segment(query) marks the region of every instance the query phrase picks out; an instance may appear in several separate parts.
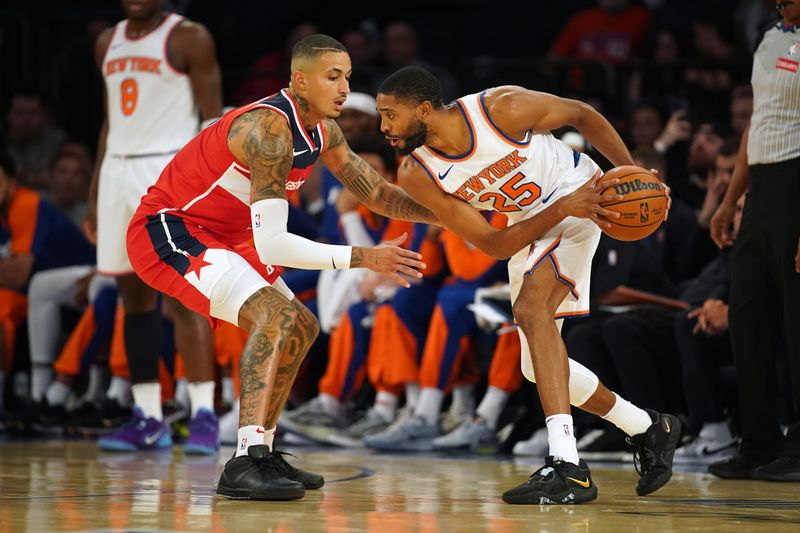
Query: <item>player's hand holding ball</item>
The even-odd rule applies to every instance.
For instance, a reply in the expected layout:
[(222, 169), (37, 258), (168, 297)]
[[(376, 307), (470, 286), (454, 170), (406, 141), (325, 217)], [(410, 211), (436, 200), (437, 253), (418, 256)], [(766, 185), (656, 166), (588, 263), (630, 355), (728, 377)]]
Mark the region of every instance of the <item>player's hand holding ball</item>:
[(600, 205), (605, 209), (616, 213), (613, 217), (606, 216), (610, 225), (600, 226), (606, 234), (620, 241), (633, 241), (642, 239), (654, 233), (667, 217), (671, 202), (669, 187), (662, 183), (654, 170), (649, 171), (631, 164), (615, 168), (604, 174), (598, 185), (605, 191), (613, 190), (616, 194), (616, 199), (605, 201)]

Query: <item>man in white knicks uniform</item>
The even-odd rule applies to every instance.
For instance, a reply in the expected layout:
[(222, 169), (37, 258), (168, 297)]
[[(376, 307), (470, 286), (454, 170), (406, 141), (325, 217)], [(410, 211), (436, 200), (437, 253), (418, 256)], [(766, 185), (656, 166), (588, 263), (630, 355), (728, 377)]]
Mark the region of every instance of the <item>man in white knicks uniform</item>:
[[(125, 311), (124, 335), (135, 407), (133, 419), (117, 432), (99, 441), (99, 447), (108, 450), (130, 451), (166, 447), (172, 444), (168, 428), (163, 419), (158, 369), (162, 333), (161, 316), (157, 306), (156, 292), (134, 275), (126, 250), (127, 226), (142, 197), (177, 151), (200, 131), (201, 121), (209, 122), (222, 114), (220, 71), (216, 59), (213, 39), (204, 27), (175, 14), (162, 13), (160, 0), (122, 0), (122, 6), (128, 18), (99, 35), (95, 48), (96, 60), (105, 81), (105, 118), (98, 144), (98, 160), (90, 189), (87, 231), (92, 237), (96, 234), (98, 272), (116, 276)], [(217, 448), (217, 421), (213, 411), (212, 345), (210, 328), (204, 318), (189, 311), (175, 300), (167, 299), (166, 308), (175, 325), (176, 348), (185, 358), (192, 414), (191, 435), (185, 446), (189, 453), (214, 453)]]
[[(507, 503), (579, 503), (594, 500), (598, 494), (586, 463), (578, 458), (569, 403), (611, 421), (630, 436), (641, 475), (636, 489), (639, 495), (651, 494), (671, 478), (672, 456), (680, 438), (680, 422), (676, 417), (639, 409), (604, 387), (590, 370), (568, 358), (560, 333), (562, 318), (587, 314), (591, 260), (607, 217), (619, 215), (579, 198), (602, 195), (604, 200), (622, 199), (610, 189), (604, 193), (596, 186), (602, 175), (595, 163), (553, 137), (549, 130), (572, 124), (615, 165), (634, 164), (630, 154), (613, 127), (589, 105), (511, 86), (500, 87), (464, 97), (443, 107), (438, 80), (425, 70), (407, 66), (383, 81), (377, 99), (382, 131), (399, 152), (408, 154), (399, 171), (400, 184), (419, 202), (438, 215), (441, 223), (495, 258), (510, 258), (509, 271), (514, 314), (522, 341), (522, 369), (526, 378), (536, 382), (548, 426), (550, 453), (545, 462), (525, 483), (504, 493), (503, 498)], [(528, 229), (537, 224), (540, 231), (517, 232), (519, 239), (498, 239), (479, 211), (493, 209), (507, 214), (510, 221), (509, 233), (525, 219)], [(525, 239), (535, 233), (536, 240)]]

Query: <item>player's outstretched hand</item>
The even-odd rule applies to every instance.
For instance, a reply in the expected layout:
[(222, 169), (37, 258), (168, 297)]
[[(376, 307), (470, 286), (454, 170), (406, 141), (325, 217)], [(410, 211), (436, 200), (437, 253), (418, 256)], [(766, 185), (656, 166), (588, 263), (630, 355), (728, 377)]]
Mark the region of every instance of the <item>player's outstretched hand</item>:
[(408, 238), (407, 232), (398, 237), (372, 248), (353, 247), (350, 268), (362, 267), (368, 268), (376, 272), (387, 274), (400, 285), (407, 288), (411, 286), (407, 278), (414, 280), (420, 279), (423, 275), (420, 271), (425, 269), (426, 265), (421, 261), (422, 256), (418, 253), (398, 247)]
[(619, 179), (606, 180), (601, 183), (603, 175), (599, 169), (593, 177), (578, 189), (558, 200), (554, 205), (558, 205), (566, 216), (571, 216), (590, 219), (602, 229), (610, 228), (611, 226), (607, 219), (612, 218), (618, 218), (621, 214), (601, 207), (602, 203), (622, 200), (623, 196), (616, 193), (612, 186), (619, 184)]

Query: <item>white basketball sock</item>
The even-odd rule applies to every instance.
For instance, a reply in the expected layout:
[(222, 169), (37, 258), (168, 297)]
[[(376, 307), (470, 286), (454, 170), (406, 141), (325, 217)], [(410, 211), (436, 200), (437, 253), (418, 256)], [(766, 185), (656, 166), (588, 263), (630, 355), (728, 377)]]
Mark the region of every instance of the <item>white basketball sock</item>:
[(47, 389), (45, 396), (47, 403), (51, 406), (64, 406), (71, 391), (70, 387), (63, 383), (58, 381), (53, 381)]
[(418, 383), (407, 383), (405, 386), (406, 406), (411, 413), (416, 406), (419, 400), (420, 392), (420, 387)]
[(632, 404), (615, 393), (616, 402), (606, 415), (602, 416), (602, 418), (612, 423), (624, 432), (629, 436), (637, 435), (645, 432), (654, 423), (648, 413), (642, 409)]
[(438, 425), (438, 418), (441, 411), (441, 407), (444, 397), (444, 392), (436, 388), (426, 387), (421, 390), (419, 400), (414, 410), (414, 414), (421, 417), (430, 425)]
[(476, 414), (482, 418), (491, 428), (495, 429), (500, 416), (508, 400), (509, 394), (503, 390), (493, 386), (489, 386), (480, 404), (477, 409)]
[(31, 389), (30, 395), (32, 400), (40, 403), (53, 379), (53, 367), (33, 364), (32, 366)]
[(189, 408), (191, 403), (190, 396), (188, 389), (188, 382), (187, 378), (181, 378), (176, 381), (174, 396), (175, 401), (179, 403), (183, 407)]
[(399, 397), (391, 393), (384, 391), (379, 391), (376, 396), (373, 408), (376, 413), (386, 422), (390, 422), (394, 420)]
[(112, 376), (107, 393), (107, 399), (114, 400), (122, 407), (130, 407), (131, 403), (131, 386), (129, 380), (116, 376)]
[(215, 381), (205, 381), (203, 382), (192, 382), (187, 385), (189, 403), (191, 407), (191, 417), (194, 418), (199, 410), (203, 408), (214, 414), (214, 399)]
[(571, 415), (567, 414), (557, 414), (546, 418), (546, 422), (548, 433), (548, 439), (550, 455), (568, 462), (578, 465), (579, 459), (573, 428), (573, 420)]
[(452, 413), (472, 415), (475, 410), (475, 385), (471, 384), (462, 384), (453, 386), (452, 399), (450, 409), (451, 414)]
[(163, 421), (163, 416), (161, 402), (161, 384), (156, 382), (134, 384), (131, 388), (135, 406), (139, 407), (146, 418), (153, 418), (159, 421)]
[(236, 400), (234, 392), (233, 381), (232, 377), (222, 377), (221, 382), (222, 389), (221, 394), (223, 402), (229, 404), (233, 404)]
[(250, 425), (248, 426), (240, 427), (238, 430), (238, 443), (235, 456), (237, 457), (247, 455), (247, 449), (251, 446), (265, 444), (266, 436), (266, 430), (261, 425)]

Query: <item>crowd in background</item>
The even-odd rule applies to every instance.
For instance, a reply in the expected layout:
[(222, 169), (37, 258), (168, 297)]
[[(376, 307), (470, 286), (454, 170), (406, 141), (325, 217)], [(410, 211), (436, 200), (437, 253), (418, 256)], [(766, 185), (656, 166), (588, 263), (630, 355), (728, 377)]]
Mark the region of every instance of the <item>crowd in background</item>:
[[(288, 84), (290, 48), (304, 35), (328, 32), (345, 44), (353, 63), (352, 93), (338, 121), (350, 145), (387, 179), (394, 180), (398, 161), (381, 135), (373, 97), (380, 82), (399, 67), (417, 64), (439, 78), (446, 101), (495, 85), (514, 84), (587, 101), (608, 117), (624, 137), (638, 165), (655, 169), (672, 190), (670, 219), (646, 240), (624, 243), (603, 236), (593, 264), (591, 317), (568, 320), (563, 332), (570, 356), (596, 372), (603, 382), (639, 406), (682, 414), (696, 440), (686, 443), (678, 457), (710, 461), (735, 451), (735, 397), (726, 305), (730, 280), (728, 250), (715, 248), (708, 225), (727, 188), (754, 101), (749, 82), (751, 50), (763, 25), (778, 17), (772, 1), (711, 2), (599, 0), (548, 8), (547, 31), (524, 31), (544, 22), (514, 15), (512, 6), (481, 16), (456, 13), (446, 2), (390, 20), (350, 13), (328, 19), (310, 12), (277, 13), (275, 20), (296, 21), (299, 13), (308, 18), (293, 25), (273, 23), (268, 14), (232, 29), (232, 6), (214, 20), (215, 9), (201, 2), (173, 2), (173, 7), (208, 26), (216, 36), (223, 73), (226, 105), (237, 106), (270, 95)], [(374, 273), (289, 271), (284, 279), (318, 316), (324, 329), (299, 376), (283, 427), (314, 441), (342, 445), (369, 443), (383, 447), (394, 420), (410, 412), (441, 423), (430, 444), (438, 449), (504, 450), (536, 455), (547, 451), (547, 438), (533, 385), (520, 379), (518, 339), (508, 313), (505, 264), (488, 257), (447, 230), (386, 220), (366, 210), (321, 166), (294, 202), (290, 222), (295, 233), (326, 242), (367, 246), (408, 232), (407, 246), (421, 252), (428, 267), (420, 284), (402, 290)], [(65, 422), (70, 432), (108, 428), (124, 419), (130, 401), (114, 284), (92, 273), (93, 253), (81, 231), (101, 109), (101, 82), (91, 63), (91, 44), (98, 33), (115, 21), (115, 13), (89, 10), (71, 26), (70, 47), (45, 51), (61, 60), (47, 73), (3, 83), (0, 96), (6, 103), (0, 134), (0, 205), (4, 214), (0, 227), (0, 323), (3, 331), (0, 382), (6, 384), (0, 406), (8, 430), (28, 431)], [(221, 412), (235, 406), (238, 352), (244, 339), (233, 327), (215, 331)], [(582, 453), (619, 454), (626, 450), (623, 436), (609, 425), (576, 419)], [(181, 355), (167, 342), (163, 352), (162, 391), (176, 413), (186, 413), (186, 398)], [(71, 266), (84, 268), (77, 284), (62, 295), (36, 293), (37, 278)], [(35, 350), (49, 350), (55, 378), (45, 391), (31, 388)], [(553, 132), (578, 151), (589, 153), (605, 170), (610, 165), (574, 130)], [(483, 26), (501, 21), (513, 19), (499, 38), (484, 36)], [(794, 418), (787, 396), (778, 390), (786, 424)], [(424, 389), (441, 391), (436, 402), (417, 402)], [(241, 1), (224, 4), (262, 12), (261, 3)], [(28, 207), (9, 209), (22, 191)], [(43, 348), (42, 330), (55, 331)]]

